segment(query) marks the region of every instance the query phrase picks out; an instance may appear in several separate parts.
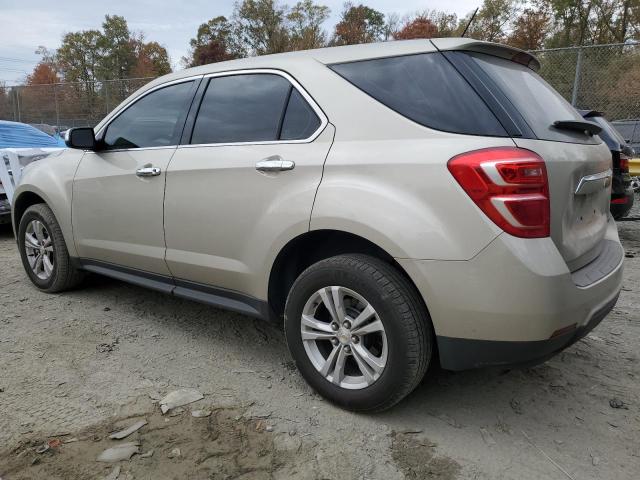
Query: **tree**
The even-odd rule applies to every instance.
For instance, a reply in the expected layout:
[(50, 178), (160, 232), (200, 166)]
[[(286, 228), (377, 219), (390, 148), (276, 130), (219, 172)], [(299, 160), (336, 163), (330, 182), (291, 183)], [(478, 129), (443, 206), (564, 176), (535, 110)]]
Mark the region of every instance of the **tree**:
[(60, 80), (55, 69), (50, 63), (44, 62), (39, 62), (34, 68), (33, 72), (27, 76), (26, 80), (26, 84), (31, 86), (36, 85), (51, 84), (58, 83)]
[(65, 80), (69, 82), (78, 82), (76, 81), (89, 82), (94, 81), (97, 77), (98, 61), (99, 57), (98, 52), (98, 43), (102, 33), (94, 29), (84, 31), (64, 34), (61, 47), (57, 50), (57, 62)]
[(432, 38), (438, 36), (438, 30), (435, 24), (428, 18), (421, 15), (419, 15), (411, 20), (406, 21), (401, 29), (393, 35), (394, 39), (401, 40), (427, 38)]
[(136, 62), (134, 45), (132, 41), (132, 37), (126, 21), (124, 17), (115, 15), (114, 16), (106, 15), (105, 20), (102, 25), (103, 31), (98, 41), (99, 55), (99, 77), (102, 79), (122, 79), (127, 77), (132, 70)]
[(245, 53), (241, 45), (237, 34), (237, 30), (232, 23), (227, 20), (223, 15), (212, 19), (207, 22), (200, 25), (197, 32), (196, 37), (190, 40), (190, 44), (191, 50), (189, 56), (182, 59), (182, 63), (187, 67), (191, 67), (211, 63), (234, 59), (244, 57)]
[(241, 4), (236, 4), (233, 19), (243, 44), (250, 53), (257, 55), (280, 53), (288, 50), (289, 34), (285, 23), (287, 7), (279, 4), (277, 0), (243, 0)]
[(436, 26), (439, 36), (446, 37), (455, 36), (459, 36), (462, 32), (459, 26), (457, 15), (453, 13), (435, 10), (428, 10), (422, 13), (421, 15), (428, 19)]
[(343, 45), (367, 43), (378, 41), (384, 38), (385, 30), (385, 16), (380, 12), (369, 7), (362, 5), (354, 6), (351, 2), (346, 2), (340, 20), (336, 26), (332, 43), (333, 45)]
[(172, 71), (168, 54), (166, 49), (156, 42), (144, 42), (144, 37), (140, 36), (139, 38), (132, 40), (135, 59), (135, 64), (130, 72), (133, 77), (138, 78), (146, 78), (164, 75)]
[[(517, 13), (517, 0), (484, 0), (484, 1), (474, 20), (469, 28), (467, 36), (481, 40), (496, 42), (500, 42), (505, 40), (509, 23), (514, 18)], [(468, 23), (471, 17), (469, 16), (460, 22), (465, 25)]]
[(314, 4), (312, 0), (304, 0), (297, 3), (289, 12), (286, 17), (289, 28), (289, 50), (302, 50), (322, 47), (326, 45), (327, 37), (326, 32), (322, 29), (322, 25), (329, 17), (330, 13), (330, 9), (326, 6)]
[(514, 22), (512, 31), (507, 40), (507, 44), (526, 50), (535, 50), (543, 48), (546, 39), (551, 29), (551, 17), (548, 11), (543, 8), (536, 9), (526, 8)]

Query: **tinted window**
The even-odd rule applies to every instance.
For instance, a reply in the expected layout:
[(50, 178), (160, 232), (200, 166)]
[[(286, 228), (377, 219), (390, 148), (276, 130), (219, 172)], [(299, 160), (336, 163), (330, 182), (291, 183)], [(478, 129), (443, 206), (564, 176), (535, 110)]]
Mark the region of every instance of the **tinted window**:
[(519, 112), (530, 127), (538, 139), (569, 142), (594, 143), (593, 139), (578, 132), (556, 129), (552, 126), (556, 120), (583, 120), (579, 112), (537, 74), (529, 68), (521, 64), (494, 56), (473, 53), (472, 56), (476, 63), (483, 69)]
[(466, 81), (440, 53), (404, 56), (342, 64), (332, 66), (333, 70), (375, 99), (404, 116), (422, 125), (436, 129), (457, 133), (493, 136), (507, 136), (506, 132), (486, 105)]
[(591, 117), (586, 117), (586, 120), (596, 123), (603, 129), (599, 134), (599, 137), (606, 143), (610, 150), (619, 151), (625, 146), (626, 142), (624, 138), (620, 134), (603, 116), (593, 116)]
[(177, 144), (182, 130), (185, 115), (192, 97), (193, 82), (185, 82), (160, 89), (145, 96), (128, 108), (109, 124), (103, 141), (107, 147), (112, 149), (168, 146)]
[(282, 127), (280, 138), (282, 140), (295, 140), (308, 138), (319, 128), (321, 121), (297, 89), (293, 89), (288, 104)]
[(252, 74), (248, 75), (233, 75), (211, 79), (202, 101), (194, 127), (191, 143), (196, 144), (270, 141), (277, 140), (280, 123), (289, 93), (290, 83), (283, 77), (273, 74)]

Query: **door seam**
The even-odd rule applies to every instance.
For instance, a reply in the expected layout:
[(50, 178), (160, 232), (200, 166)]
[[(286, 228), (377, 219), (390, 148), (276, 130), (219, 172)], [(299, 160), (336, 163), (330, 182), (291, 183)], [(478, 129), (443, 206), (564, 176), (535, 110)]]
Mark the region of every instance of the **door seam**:
[(331, 126), (333, 129), (333, 133), (331, 141), (323, 162), (322, 166), (321, 177), (316, 188), (309, 216), (307, 232), (311, 231), (311, 223), (314, 209), (319, 189), (321, 185), (323, 179), (327, 160), (332, 148), (334, 143), (337, 130), (334, 124), (329, 121), (326, 126)]

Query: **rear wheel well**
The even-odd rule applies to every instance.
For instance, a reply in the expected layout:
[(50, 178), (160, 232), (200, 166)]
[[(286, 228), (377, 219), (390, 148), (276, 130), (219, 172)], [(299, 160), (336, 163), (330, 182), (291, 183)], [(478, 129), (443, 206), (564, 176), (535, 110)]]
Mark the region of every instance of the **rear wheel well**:
[(308, 267), (321, 260), (338, 255), (347, 254), (366, 254), (379, 259), (391, 265), (404, 276), (415, 286), (407, 274), (391, 255), (367, 239), (346, 232), (333, 230), (318, 230), (306, 233), (291, 240), (279, 253), (272, 267), (269, 279), (268, 298), (270, 307), (277, 321), (283, 318), (287, 296), (295, 280)]
[(35, 193), (27, 191), (28, 192), (23, 192), (20, 196), (16, 198), (15, 203), (13, 208), (14, 214), (14, 232), (17, 234), (19, 228), (20, 220), (24, 214), (24, 213), (30, 206), (41, 203), (46, 203), (44, 199)]

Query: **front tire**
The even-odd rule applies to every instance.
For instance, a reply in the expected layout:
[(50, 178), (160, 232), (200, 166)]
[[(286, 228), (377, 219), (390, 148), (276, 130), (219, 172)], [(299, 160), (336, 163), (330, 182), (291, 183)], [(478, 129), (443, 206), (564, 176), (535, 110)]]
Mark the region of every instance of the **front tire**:
[(45, 204), (37, 204), (29, 207), (21, 217), (18, 230), (18, 246), (24, 268), (31, 281), (38, 289), (50, 293), (60, 292), (75, 287), (82, 279), (84, 273), (73, 267), (61, 229), (51, 209)]
[(396, 404), (412, 391), (422, 379), (430, 363), (433, 342), (430, 318), (426, 309), (413, 285), (392, 266), (372, 256), (351, 254), (338, 256), (323, 260), (306, 269), (296, 280), (289, 293), (285, 309), (285, 333), (288, 347), (299, 370), (305, 379), (319, 394), (340, 406), (351, 410), (368, 412), (385, 410)]

